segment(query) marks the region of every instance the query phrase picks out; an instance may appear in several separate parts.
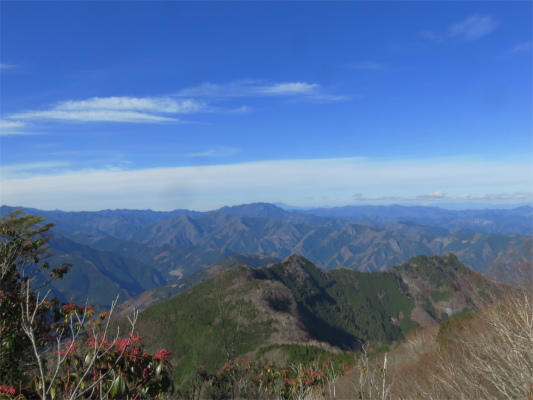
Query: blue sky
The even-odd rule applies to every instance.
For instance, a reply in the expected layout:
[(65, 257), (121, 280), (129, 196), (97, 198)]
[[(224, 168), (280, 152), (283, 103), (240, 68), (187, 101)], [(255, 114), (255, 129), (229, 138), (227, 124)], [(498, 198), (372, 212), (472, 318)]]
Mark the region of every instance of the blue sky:
[(330, 206), (368, 204), (445, 204), (482, 203), (487, 205), (531, 203), (533, 198), (532, 79), (532, 2), (519, 2), (103, 2), (1, 2), (1, 113), (1, 204), (49, 209), (82, 210), (129, 208), (163, 210), (182, 208), (203, 210), (258, 201), (279, 202), (301, 206)]

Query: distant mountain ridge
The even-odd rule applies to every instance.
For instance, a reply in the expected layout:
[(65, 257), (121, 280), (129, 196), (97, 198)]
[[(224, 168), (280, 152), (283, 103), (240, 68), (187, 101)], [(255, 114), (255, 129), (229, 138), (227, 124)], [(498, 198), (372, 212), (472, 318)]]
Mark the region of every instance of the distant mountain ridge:
[[(412, 221), (420, 224), (450, 228), (461, 227), (491, 233), (517, 233), (531, 236), (533, 232), (533, 206), (522, 206), (512, 209), (458, 210), (449, 210), (436, 207), (390, 205), (392, 206), (350, 206), (327, 208), (308, 208), (288, 211), (271, 203), (252, 203), (237, 206), (225, 207), (212, 211), (204, 212), (185, 210), (163, 211), (141, 210), (106, 210), (91, 212), (83, 212), (45, 211), (31, 208), (0, 206), (0, 216), (17, 209), (24, 209), (33, 214), (40, 215), (59, 226), (73, 231), (80, 230), (93, 235), (104, 234), (126, 239), (135, 231), (173, 216), (184, 215), (195, 218), (208, 213), (223, 212), (234, 216), (268, 218), (289, 222), (323, 226), (332, 225), (342, 226), (343, 223), (367, 220), (382, 224), (398, 221)], [(117, 224), (124, 226), (118, 230)]]
[(202, 213), (186, 210), (163, 211), (141, 210), (127, 210), (123, 209), (115, 210), (106, 210), (90, 212), (86, 211), (67, 212), (58, 210), (52, 211), (45, 211), (32, 208), (16, 207), (12, 207), (4, 205), (0, 207), (0, 215), (4, 216), (9, 212), (20, 209), (25, 211), (30, 214), (38, 215), (44, 217), (47, 221), (56, 224), (56, 231), (83, 232), (92, 236), (111, 236), (123, 239), (127, 239), (136, 231), (141, 228), (155, 223), (175, 215), (188, 215), (195, 216)]
[[(87, 270), (94, 271), (86, 276), (69, 274), (61, 283), (64, 298), (78, 299), (84, 294), (75, 288), (74, 279), (85, 279), (85, 288), (96, 296), (90, 298), (100, 304), (110, 304), (103, 294), (112, 292), (115, 286), (122, 295), (122, 301), (138, 296), (140, 288), (144, 290), (168, 284), (201, 270), (228, 256), (245, 253), (261, 253), (282, 259), (292, 254), (300, 254), (323, 269), (331, 269), (341, 266), (364, 271), (384, 270), (419, 255), (442, 255), (452, 251), (463, 262), (481, 273), (496, 263), (506, 262), (515, 257), (531, 257), (528, 251), (532, 246), (532, 238), (517, 233), (507, 234), (478, 231), (460, 226), (444, 227), (451, 224), (449, 218), (488, 216), (487, 210), (461, 213), (433, 208), (411, 208), (403, 206), (356, 208), (363, 219), (355, 220), (354, 208), (349, 208), (351, 217), (321, 216), (299, 212), (289, 212), (268, 203), (255, 203), (206, 212), (179, 210), (168, 212), (159, 212), (148, 210), (107, 210), (96, 212), (73, 212), (26, 210), (27, 212), (42, 216), (56, 225), (52, 232), (73, 243), (65, 249), (51, 249), (76, 267), (85, 263), (77, 254), (85, 254), (74, 243), (91, 248), (92, 266)], [(517, 226), (523, 230), (531, 220), (532, 209), (528, 206), (513, 210), (490, 210), (495, 216), (487, 229)], [(113, 254), (118, 261), (111, 262), (112, 268), (128, 272), (130, 278), (124, 280), (109, 270), (109, 254)], [(402, 215), (411, 215), (423, 220), (429, 218), (434, 225), (400, 219)], [(97, 282), (104, 282), (109, 291), (95, 290)], [(4, 215), (17, 208), (1, 206), (0, 214)], [(147, 271), (146, 278), (136, 272), (143, 268)], [(140, 281), (152, 279), (151, 283)], [(383, 215), (375, 215), (379, 210)]]
[[(206, 249), (225, 249), (237, 253), (264, 253), (283, 258), (293, 253), (301, 254), (322, 268), (329, 269), (342, 266), (368, 271), (385, 269), (420, 254), (430, 255), (435, 254), (441, 255), (450, 252), (457, 253), (463, 262), (480, 271), (485, 270), (501, 257), (506, 257), (511, 250), (523, 249), (524, 242), (532, 239), (517, 234), (509, 235), (477, 232), (458, 227), (450, 229), (419, 224), (409, 221), (404, 222), (394, 221), (384, 226), (379, 224), (363, 221), (364, 225), (356, 223), (341, 222), (336, 219), (325, 220), (326, 225), (295, 223), (272, 218), (252, 217), (243, 216), (245, 207), (232, 209), (232, 215), (222, 211), (215, 211), (193, 218), (186, 216), (175, 216), (139, 230), (131, 237), (132, 240), (154, 246), (168, 245), (195, 246)], [(272, 216), (271, 207), (267, 213)]]
[(522, 206), (512, 209), (459, 210), (448, 210), (436, 207), (412, 206), (405, 206), (393, 205), (391, 206), (350, 206), (330, 208), (316, 208), (297, 211), (300, 213), (328, 217), (342, 218), (352, 221), (367, 219), (384, 224), (396, 221), (412, 221), (424, 225), (438, 226), (449, 229), (460, 227), (490, 233), (503, 233), (507, 234), (518, 233), (525, 235), (533, 235), (533, 206)]

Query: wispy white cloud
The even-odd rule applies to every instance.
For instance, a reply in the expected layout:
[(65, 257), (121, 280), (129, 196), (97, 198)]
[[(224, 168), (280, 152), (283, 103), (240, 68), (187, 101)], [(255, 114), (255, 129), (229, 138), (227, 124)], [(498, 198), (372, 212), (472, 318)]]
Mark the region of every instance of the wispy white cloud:
[(333, 95), (325, 93), (320, 85), (315, 83), (299, 82), (266, 83), (262, 81), (254, 80), (240, 80), (222, 84), (215, 84), (207, 82), (195, 87), (182, 90), (174, 94), (179, 97), (203, 98), (212, 99), (223, 99), (239, 97), (246, 97), (250, 98), (257, 97), (286, 97), (308, 99), (319, 99), (323, 101), (339, 101), (347, 98), (343, 96)]
[(48, 109), (32, 110), (17, 113), (7, 116), (11, 120), (55, 120), (89, 122), (155, 123), (166, 122), (182, 122), (173, 115), (186, 114), (211, 113), (242, 113), (250, 111), (249, 107), (245, 105), (232, 109), (223, 109), (208, 105), (212, 102), (235, 97), (280, 97), (305, 98), (316, 101), (329, 102), (341, 100), (345, 97), (326, 94), (320, 91), (320, 85), (303, 82), (292, 82), (265, 84), (258, 81), (236, 81), (226, 84), (216, 84), (206, 83), (194, 88), (185, 89), (171, 96), (149, 97), (94, 97), (82, 100), (70, 100), (58, 102)]
[(152, 112), (163, 113), (196, 113), (208, 109), (207, 105), (203, 103), (199, 103), (190, 99), (178, 101), (169, 97), (151, 98), (119, 97), (110, 97), (104, 98), (94, 97), (89, 99), (80, 101), (68, 101), (60, 102), (55, 108), (56, 110), (67, 111), (109, 110), (119, 110)]
[(54, 170), (60, 169), (63, 170), (70, 165), (66, 162), (52, 161), (54, 162), (42, 162), (28, 163), (9, 165), (2, 165), (1, 170), (1, 175), (2, 179), (8, 179), (17, 178), (19, 179), (28, 177), (35, 176), (35, 172), (42, 173), (49, 173)]
[(206, 82), (198, 86), (181, 90), (174, 94), (179, 97), (191, 97), (214, 98), (240, 97), (249, 96), (250, 94), (249, 87), (257, 83), (256, 81), (243, 80), (245, 81), (236, 81), (224, 84), (217, 84)]
[(69, 164), (65, 162), (59, 162), (53, 161), (55, 162), (42, 162), (28, 163), (9, 165), (2, 165), (2, 171), (4, 172), (8, 171), (9, 172), (14, 172), (34, 170), (47, 168), (64, 167), (68, 166)]
[(436, 191), (434, 192), (430, 192), (422, 194), (417, 196), (417, 199), (430, 200), (438, 199), (442, 199), (446, 197), (445, 192), (441, 191)]
[(275, 84), (268, 86), (260, 86), (256, 87), (257, 94), (276, 95), (289, 95), (310, 94), (314, 92), (319, 88), (319, 84), (310, 84), (303, 82), (295, 82), (291, 83), (281, 83)]
[(421, 33), (420, 31), (420, 36), (424, 37), (424, 38), (440, 42), (444, 40), (445, 39), (444, 35), (440, 34), (435, 33), (437, 32), (431, 31), (422, 31)]
[(11, 64), (0, 63), (0, 70), (5, 70), (12, 69), (16, 68), (16, 66)]
[(436, 191), (413, 196), (387, 196), (369, 197), (365, 196), (361, 193), (352, 196), (352, 200), (358, 202), (389, 202), (393, 201), (402, 202), (414, 202), (421, 201), (426, 203), (428, 202), (432, 202), (436, 203), (444, 201), (453, 202), (476, 201), (487, 202), (497, 202), (506, 201), (510, 202), (525, 201), (533, 201), (533, 193), (529, 192), (500, 193), (496, 194), (489, 193), (485, 194), (465, 194), (453, 196), (448, 196), (442, 191)]
[(471, 200), (494, 201), (509, 201), (514, 200), (529, 201), (533, 199), (533, 194), (528, 192), (515, 192), (513, 193), (501, 193), (493, 194), (495, 193), (490, 193), (479, 195), (474, 195), (468, 194), (459, 196), (455, 199), (462, 200)]
[(55, 109), (47, 111), (30, 111), (11, 115), (9, 118), (20, 119), (46, 119), (91, 122), (118, 122), (141, 123), (166, 122), (177, 122), (177, 119), (156, 115), (131, 111), (99, 110), (79, 110), (68, 111)]
[(228, 113), (246, 113), (251, 111), (251, 108), (247, 106), (241, 106), (241, 107), (227, 111), (224, 112)]
[(47, 119), (91, 122), (119, 122), (142, 123), (167, 122), (176, 122), (179, 120), (160, 114), (189, 114), (209, 111), (209, 107), (205, 103), (201, 103), (191, 99), (179, 100), (167, 97), (148, 97), (144, 98), (128, 97), (94, 97), (84, 100), (70, 100), (57, 103), (50, 110), (37, 110), (18, 113), (9, 116), (10, 119)]
[(22, 121), (0, 120), (0, 136), (17, 135), (25, 135), (31, 133), (22, 129), (27, 125)]
[(449, 30), (450, 37), (459, 37), (469, 41), (477, 40), (487, 35), (496, 29), (500, 24), (490, 16), (481, 16), (475, 15), (452, 26)]
[(523, 53), (528, 52), (532, 49), (532, 45), (531, 42), (526, 42), (515, 45), (510, 51), (512, 53)]
[[(456, 199), (467, 193), (473, 198), (488, 202), (509, 201), (528, 201), (533, 175), (530, 163), (511, 163), (466, 159), (388, 160), (357, 158), (285, 160), (255, 162), (236, 164), (126, 170), (65, 171), (30, 177), (12, 177), (2, 180), (2, 203), (48, 209), (67, 209), (143, 208), (162, 209), (187, 208), (207, 210), (230, 204), (239, 204), (256, 201), (281, 201), (288, 203), (306, 205), (325, 204), (320, 200), (313, 203), (305, 198), (321, 199), (326, 196), (330, 205), (340, 205), (369, 200), (376, 203), (411, 201), (428, 202)], [(437, 181), (440, 191), (433, 190)], [(354, 197), (354, 192), (362, 195)], [(488, 195), (495, 192), (499, 195)]]
[(390, 202), (405, 201), (408, 199), (398, 196), (385, 196), (369, 197), (365, 196), (361, 193), (358, 193), (352, 197), (352, 200), (359, 202)]
[(442, 42), (451, 39), (458, 39), (470, 42), (477, 40), (493, 32), (500, 24), (491, 16), (484, 16), (474, 15), (466, 19), (456, 23), (451, 26), (444, 32), (426, 31), (421, 32), (421, 36), (432, 40)]
[(19, 128), (24, 126), (25, 125), (24, 122), (18, 121), (12, 121), (0, 120), (0, 129), (6, 129)]

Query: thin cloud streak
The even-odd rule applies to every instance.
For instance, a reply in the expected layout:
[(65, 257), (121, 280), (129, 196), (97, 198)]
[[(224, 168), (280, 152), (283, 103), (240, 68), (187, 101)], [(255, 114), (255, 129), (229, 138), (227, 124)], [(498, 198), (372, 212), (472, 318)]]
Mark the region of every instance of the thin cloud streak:
[(421, 32), (420, 35), (425, 38), (439, 42), (444, 42), (453, 39), (459, 39), (468, 42), (473, 42), (489, 34), (499, 27), (500, 23), (491, 16), (482, 16), (474, 15), (449, 27), (445, 32), (425, 31)]
[(23, 127), (25, 124), (23, 122), (19, 121), (8, 121), (0, 120), (0, 129), (11, 128), (16, 128)]
[(448, 196), (443, 192), (436, 192), (432, 193), (421, 194), (413, 197), (390, 196), (370, 197), (365, 196), (361, 193), (352, 196), (352, 200), (356, 202), (418, 202), (430, 202), (436, 204), (445, 201), (460, 202), (476, 200), (477, 201), (487, 201), (491, 202), (498, 201), (533, 201), (533, 193), (529, 192), (500, 193), (496, 194), (492, 193), (478, 195), (466, 194), (455, 196)]
[(97, 110), (69, 111), (55, 110), (49, 111), (31, 111), (12, 115), (8, 118), (19, 119), (40, 120), (45, 119), (71, 121), (90, 122), (115, 122), (138, 123), (171, 122), (178, 122), (178, 119), (131, 111)]
[(317, 99), (330, 102), (344, 100), (345, 96), (331, 95), (323, 92), (321, 86), (315, 83), (299, 82), (288, 82), (267, 84), (258, 80), (239, 80), (223, 84), (215, 84), (207, 82), (195, 87), (182, 90), (176, 93), (175, 96), (182, 97), (216, 99), (225, 99), (243, 97), (253, 98), (254, 97), (287, 97), (303, 99)]
[[(168, 209), (185, 208), (205, 210), (227, 205), (258, 201), (278, 201), (321, 197), (337, 198), (345, 204), (352, 203), (354, 191), (370, 194), (369, 198), (378, 200), (416, 198), (421, 193), (426, 193), (426, 199), (440, 200), (445, 192), (426, 190), (435, 187), (435, 183), (453, 198), (468, 193), (472, 196), (485, 196), (496, 188), (501, 193), (529, 192), (533, 175), (529, 164), (504, 164), (486, 161), (462, 161), (447, 159), (389, 161), (355, 158), (337, 159), (289, 160), (254, 162), (239, 164), (113, 171), (106, 170), (72, 171), (56, 175), (7, 179), (2, 180), (2, 204), (50, 209), (72, 209), (73, 205), (79, 209), (89, 210), (112, 208)], [(40, 193), (38, 200), (31, 194)], [(497, 200), (487, 196), (486, 201)]]
[(60, 102), (55, 108), (56, 110), (69, 111), (107, 110), (118, 110), (137, 111), (167, 113), (195, 113), (203, 111), (207, 109), (207, 105), (203, 103), (199, 103), (190, 99), (179, 101), (167, 97), (155, 98), (114, 97), (102, 98), (94, 97), (89, 99), (80, 101), (68, 101)]
[(519, 44), (518, 44), (513, 47), (510, 51), (512, 53), (523, 53), (528, 52), (532, 49), (532, 45), (531, 42), (527, 42)]
[(320, 86), (317, 84), (310, 84), (302, 82), (297, 82), (295, 83), (284, 83), (276, 84), (271, 86), (267, 86), (259, 87), (256, 89), (259, 94), (274, 95), (286, 95), (305, 94), (309, 94), (315, 91)]
[(27, 125), (24, 122), (18, 121), (0, 120), (0, 136), (17, 135), (23, 135), (32, 134), (31, 132), (27, 132), (21, 129)]
[(475, 15), (453, 26), (448, 30), (451, 37), (460, 37), (468, 41), (473, 41), (481, 38), (487, 35), (496, 29), (500, 24), (490, 16), (481, 16)]
[(431, 192), (427, 193), (417, 196), (417, 199), (430, 200), (438, 199), (442, 199), (446, 197), (445, 192), (441, 191), (437, 191), (435, 192)]
[[(26, 177), (31, 177), (35, 176), (35, 171), (42, 172), (60, 168), (63, 170), (70, 165), (66, 162), (60, 162), (52, 161), (50, 162), (39, 162), (29, 163), (10, 165), (2, 165), (0, 172), (1, 180), (18, 179)], [(3, 195), (2, 198), (3, 201)]]
[(189, 114), (211, 111), (206, 104), (189, 99), (179, 101), (168, 97), (148, 98), (125, 97), (109, 97), (105, 98), (95, 97), (84, 100), (71, 100), (59, 102), (51, 110), (28, 111), (14, 114), (8, 117), (9, 119), (36, 120), (48, 119), (69, 121), (92, 122), (114, 122), (139, 123), (178, 122), (178, 119), (159, 114)]
[(40, 169), (48, 168), (65, 167), (69, 165), (68, 163), (64, 162), (52, 162), (40, 162), (20, 164), (8, 165), (2, 165), (2, 172), (12, 172), (10, 173), (16, 172), (33, 170)]

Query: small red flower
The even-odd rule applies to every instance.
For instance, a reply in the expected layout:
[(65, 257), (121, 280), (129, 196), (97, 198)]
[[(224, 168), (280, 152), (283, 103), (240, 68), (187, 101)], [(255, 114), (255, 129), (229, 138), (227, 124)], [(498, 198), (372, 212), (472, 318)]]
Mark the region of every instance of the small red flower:
[(3, 385), (0, 385), (0, 395), (10, 395), (12, 396), (16, 394), (16, 390), (13, 386), (9, 386), (5, 385), (1, 384)]
[(171, 356), (172, 354), (172, 352), (168, 350), (164, 349), (160, 349), (162, 350), (157, 350), (154, 356), (153, 357), (154, 360), (164, 360)]

